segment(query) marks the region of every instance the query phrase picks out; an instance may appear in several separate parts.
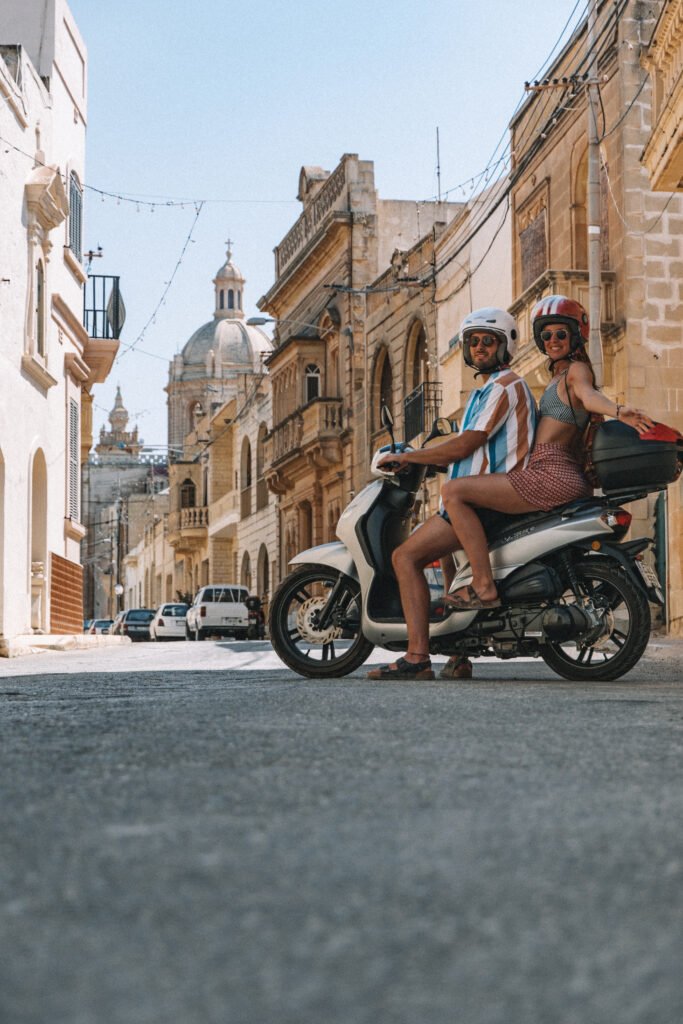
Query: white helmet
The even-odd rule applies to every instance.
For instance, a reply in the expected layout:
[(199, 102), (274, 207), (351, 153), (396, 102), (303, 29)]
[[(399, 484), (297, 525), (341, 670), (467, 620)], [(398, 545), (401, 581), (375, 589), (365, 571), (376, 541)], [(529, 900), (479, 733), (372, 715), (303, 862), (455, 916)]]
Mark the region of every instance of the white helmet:
[(469, 334), (475, 331), (487, 331), (500, 338), (501, 342), (497, 351), (497, 359), (499, 366), (507, 365), (512, 359), (516, 352), (519, 334), (517, 324), (513, 316), (504, 310), (491, 307), (486, 307), (472, 312), (465, 317), (461, 324), (460, 331), (463, 347), (463, 359), (468, 366), (473, 367), (470, 351)]

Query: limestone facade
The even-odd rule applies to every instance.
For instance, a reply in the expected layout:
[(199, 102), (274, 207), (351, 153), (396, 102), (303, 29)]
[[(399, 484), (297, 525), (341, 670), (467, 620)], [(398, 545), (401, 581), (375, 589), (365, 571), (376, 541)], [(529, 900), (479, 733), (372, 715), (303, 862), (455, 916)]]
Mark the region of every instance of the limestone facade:
[[(681, 281), (683, 265), (683, 197), (666, 197), (652, 191), (641, 156), (651, 137), (653, 118), (653, 93), (648, 76), (639, 63), (640, 48), (652, 38), (661, 4), (643, 4), (629, 0), (614, 24), (614, 8), (602, 5), (598, 25), (600, 48), (601, 143), (602, 335), (605, 392), (610, 398), (640, 406), (671, 426), (683, 428), (683, 367)], [(571, 81), (572, 72), (583, 69), (585, 33), (568, 46), (548, 72), (548, 79), (570, 79), (564, 88), (533, 93), (512, 121), (512, 218), (513, 312), (520, 322), (522, 347), (516, 365), (538, 394), (547, 380), (541, 356), (530, 337), (529, 312), (542, 294), (565, 293), (588, 305), (586, 182), (587, 124), (586, 97), (580, 80)], [(681, 483), (631, 506), (634, 535), (656, 534), (658, 566), (666, 579), (668, 620), (673, 630), (683, 630), (683, 573)]]
[(85, 534), (80, 489), (81, 454), (89, 449), (89, 400), (93, 384), (106, 378), (119, 344), (114, 338), (104, 342), (91, 338), (83, 325), (82, 211), (87, 99), (87, 52), (65, 0), (56, 0), (47, 6), (34, 0), (5, 0), (0, 11), (0, 133), (4, 140), (0, 184), (0, 207), (3, 229), (0, 233), (0, 359), (2, 363), (0, 411), (0, 633), (6, 640), (31, 632), (74, 632), (82, 630), (82, 574), (80, 544)]
[(124, 560), (127, 600), (145, 600), (156, 604), (182, 596), (190, 601), (201, 586), (211, 583), (240, 583), (267, 600), (278, 577), (278, 547), (276, 537), (276, 506), (266, 484), (265, 440), (272, 421), (270, 379), (265, 363), (272, 346), (264, 332), (244, 321), (243, 300), (245, 280), (235, 266), (230, 253), (215, 279), (215, 318), (196, 331), (171, 365), (168, 385), (170, 462), (166, 513), (148, 510), (145, 531)]
[(289, 559), (300, 549), (335, 538), (336, 523), (344, 506), (366, 479), (371, 426), (371, 408), (367, 400), (370, 370), (366, 340), (367, 288), (389, 264), (395, 249), (408, 250), (440, 220), (454, 216), (458, 205), (380, 200), (375, 185), (373, 163), (347, 153), (331, 173), (319, 167), (301, 168), (298, 195), (303, 212), (275, 250), (275, 282), (257, 305), (277, 321), (274, 351), (267, 361), (272, 383), (273, 421), (266, 443), (266, 478), (278, 502), (278, 573), (285, 576)]

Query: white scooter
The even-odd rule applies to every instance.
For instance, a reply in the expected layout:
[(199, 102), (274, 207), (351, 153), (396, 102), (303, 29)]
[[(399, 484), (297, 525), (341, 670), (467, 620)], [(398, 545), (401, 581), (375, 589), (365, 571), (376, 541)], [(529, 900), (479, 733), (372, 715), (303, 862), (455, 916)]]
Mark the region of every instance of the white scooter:
[[(648, 643), (651, 627), (650, 602), (664, 603), (655, 569), (643, 560), (643, 553), (653, 542), (647, 537), (623, 543), (632, 516), (621, 505), (667, 485), (658, 480), (655, 484), (627, 485), (609, 495), (579, 500), (550, 511), (508, 517), (489, 539), (493, 572), (503, 607), (480, 611), (450, 611), (442, 606), (431, 609), (429, 628), (431, 654), (510, 657), (539, 656), (558, 674), (570, 680), (614, 680), (636, 665)], [(337, 529), (338, 541), (311, 548), (291, 559), (293, 570), (276, 591), (270, 609), (270, 634), (274, 649), (286, 664), (302, 676), (318, 678), (342, 676), (360, 667), (376, 644), (392, 651), (407, 651), (407, 632), (391, 558), (393, 550), (411, 534), (416, 496), (430, 467), (414, 464), (395, 474), (375, 465), (382, 454), (410, 448), (392, 440), (392, 444), (375, 453), (372, 464), (373, 481), (359, 492), (341, 514)], [(471, 583), (472, 575), (463, 551), (455, 552), (456, 572), (451, 591)], [(679, 473), (683, 453), (673, 447), (668, 474)], [(451, 431), (449, 421), (437, 420), (429, 440)], [(386, 428), (392, 431), (391, 417), (382, 410)]]

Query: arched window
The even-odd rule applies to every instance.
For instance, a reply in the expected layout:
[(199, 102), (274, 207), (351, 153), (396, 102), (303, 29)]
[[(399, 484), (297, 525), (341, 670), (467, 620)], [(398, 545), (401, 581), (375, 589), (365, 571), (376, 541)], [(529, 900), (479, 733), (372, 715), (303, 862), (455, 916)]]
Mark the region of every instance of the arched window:
[(321, 377), (320, 368), (316, 365), (311, 363), (306, 366), (305, 373), (305, 403), (309, 402), (319, 397), (321, 393)]
[(237, 308), (240, 309), (242, 308), (241, 295), (241, 290), (237, 290)]
[(257, 570), (257, 588), (258, 596), (261, 597), (268, 594), (270, 589), (269, 582), (269, 559), (267, 550), (265, 544), (261, 544), (258, 555)]
[(406, 387), (408, 392), (412, 391), (422, 383), (429, 379), (428, 355), (426, 332), (422, 323), (418, 321), (413, 327), (409, 336), (406, 355)]
[(251, 446), (248, 438), (245, 437), (242, 444), (240, 474), (241, 472), (241, 517), (245, 518), (251, 515), (252, 509), (252, 463)]
[(69, 184), (69, 246), (74, 256), (80, 261), (82, 256), (82, 190), (78, 177), (75, 172), (71, 172)]
[(37, 354), (45, 356), (45, 281), (43, 264), (40, 259), (36, 266), (35, 289), (35, 306), (34, 310), (35, 322), (35, 345)]
[(256, 455), (257, 499), (257, 509), (261, 509), (266, 507), (268, 503), (268, 490), (267, 483), (264, 477), (265, 461), (265, 441), (268, 431), (265, 423), (261, 423), (258, 431)]
[(252, 481), (252, 468), (251, 447), (249, 439), (245, 437), (243, 440), (241, 456), (241, 484), (243, 488), (251, 485)]
[(180, 490), (180, 505), (181, 509), (196, 507), (196, 488), (194, 483), (190, 478), (186, 478), (181, 485)]
[(228, 309), (234, 309), (234, 293), (233, 289), (228, 289)]
[(393, 375), (390, 358), (387, 349), (382, 349), (376, 362), (374, 380), (374, 427), (377, 431), (382, 427), (381, 412), (382, 405), (386, 405), (389, 411), (393, 413)]
[(250, 557), (248, 551), (245, 551), (243, 555), (241, 571), (241, 577), (240, 581), (241, 585), (246, 587), (251, 592), (251, 570)]
[(220, 309), (224, 309), (224, 297), (225, 299), (224, 291), (222, 288), (219, 293), (219, 307)]

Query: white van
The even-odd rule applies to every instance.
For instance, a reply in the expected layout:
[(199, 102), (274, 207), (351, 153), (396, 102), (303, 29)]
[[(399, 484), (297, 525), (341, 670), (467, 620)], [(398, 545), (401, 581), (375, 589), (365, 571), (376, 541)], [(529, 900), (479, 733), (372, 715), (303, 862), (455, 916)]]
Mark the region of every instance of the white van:
[(188, 640), (204, 640), (210, 634), (239, 639), (247, 639), (248, 612), (245, 602), (249, 594), (246, 587), (233, 584), (214, 584), (201, 587), (186, 614), (185, 633)]

